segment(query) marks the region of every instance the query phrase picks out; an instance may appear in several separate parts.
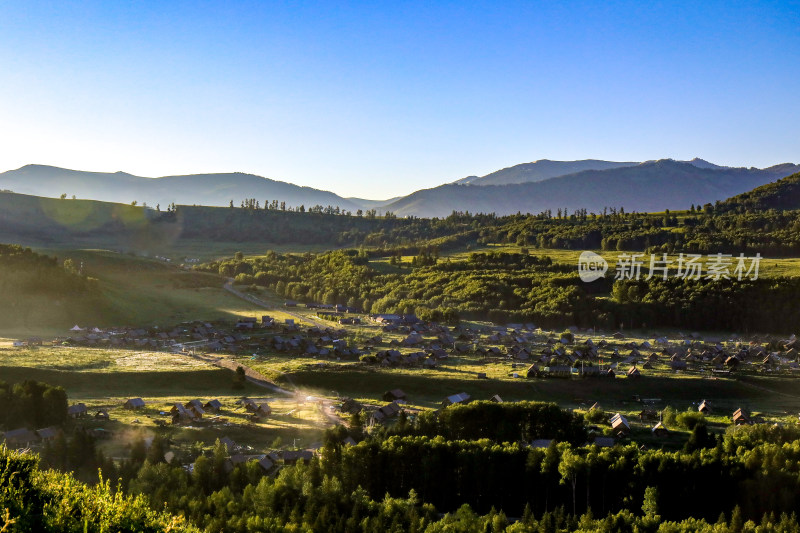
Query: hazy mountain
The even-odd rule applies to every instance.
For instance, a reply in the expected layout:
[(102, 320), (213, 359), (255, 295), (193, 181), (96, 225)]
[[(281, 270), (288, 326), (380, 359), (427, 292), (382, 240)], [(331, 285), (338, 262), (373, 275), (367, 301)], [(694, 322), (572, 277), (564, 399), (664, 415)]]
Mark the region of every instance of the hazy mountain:
[(28, 165), (19, 169), (0, 173), (0, 188), (20, 193), (49, 197), (58, 197), (63, 193), (81, 198), (123, 203), (135, 201), (153, 206), (160, 204), (164, 208), (170, 203), (189, 205), (227, 206), (232, 199), (237, 206), (244, 198), (255, 198), (260, 202), (276, 200), (283, 201), (292, 206), (330, 205), (354, 211), (362, 207), (360, 203), (343, 198), (331, 192), (301, 186), (244, 173), (199, 174), (149, 178), (136, 176), (122, 172), (110, 173), (86, 172), (41, 165)]
[[(552, 178), (559, 177), (588, 170), (606, 170), (639, 165), (642, 162), (619, 162), (599, 160), (555, 161), (543, 159), (530, 163), (525, 163), (502, 169), (483, 176), (469, 176), (453, 182), (457, 184), (484, 185), (501, 185), (537, 182)], [(683, 161), (699, 168), (712, 169), (723, 169), (731, 167), (720, 166), (699, 158), (695, 158), (689, 161)]]
[[(0, 189), (44, 197), (58, 197), (63, 193), (81, 198), (128, 204), (134, 200), (153, 206), (161, 203), (162, 209), (172, 202), (183, 205), (227, 206), (232, 199), (237, 207), (243, 198), (254, 198), (261, 202), (277, 200), (291, 206), (333, 205), (351, 211), (374, 209), (382, 212), (391, 211), (400, 216), (446, 216), (453, 211), (492, 212), (499, 214), (536, 213), (546, 210), (586, 208), (591, 211), (600, 211), (605, 207), (624, 207), (628, 210), (657, 211), (665, 209), (684, 209), (690, 206), (725, 199), (796, 172), (800, 167), (789, 163), (764, 169), (723, 167), (696, 158), (686, 163), (669, 159), (639, 163), (587, 160), (566, 162), (542, 160), (503, 169), (465, 184), (455, 183), (418, 191), (404, 197), (382, 200), (343, 198), (331, 192), (301, 186), (244, 173), (201, 174), (147, 178), (121, 172), (111, 173), (85, 172), (40, 165), (30, 165), (0, 174)], [(587, 167), (591, 168), (562, 175), (558, 173)], [(522, 180), (526, 182), (504, 184), (509, 180)]]
[(764, 169), (728, 168), (702, 168), (694, 162), (682, 162), (671, 160), (661, 160), (604, 170), (589, 170), (532, 183), (481, 186), (453, 184), (418, 191), (385, 207), (399, 216), (409, 215), (424, 216), (446, 216), (453, 211), (462, 211), (504, 214), (523, 213), (538, 213), (548, 209), (566, 208), (572, 211), (581, 207), (598, 213), (605, 207), (623, 207), (629, 211), (660, 211), (664, 209), (686, 209), (692, 204), (698, 205), (727, 198), (799, 171), (800, 166), (788, 163)]
[(557, 161), (543, 159), (534, 162), (520, 164), (493, 172), (482, 177), (469, 176), (453, 183), (460, 184), (483, 185), (499, 185), (535, 182), (588, 170), (603, 170), (637, 165), (639, 162), (617, 162), (597, 160)]
[(362, 209), (375, 209), (382, 210), (382, 208), (402, 198), (402, 196), (398, 196), (385, 200), (371, 200), (352, 197), (345, 198), (349, 201), (362, 207)]

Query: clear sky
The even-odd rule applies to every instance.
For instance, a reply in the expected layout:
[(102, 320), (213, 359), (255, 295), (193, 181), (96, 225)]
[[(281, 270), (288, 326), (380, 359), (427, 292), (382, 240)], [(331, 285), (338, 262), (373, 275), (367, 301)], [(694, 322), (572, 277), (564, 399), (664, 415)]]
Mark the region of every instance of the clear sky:
[(743, 1), (631, 2), (255, 2), (151, 1), (44, 2), (25, 0), (0, 2), (0, 172), (34, 162), (84, 170), (123, 171), (146, 176), (209, 172), (243, 171), (352, 196), (384, 198), (537, 159), (586, 159), (635, 160), (700, 157), (719, 164), (761, 167), (800, 159), (800, 2)]

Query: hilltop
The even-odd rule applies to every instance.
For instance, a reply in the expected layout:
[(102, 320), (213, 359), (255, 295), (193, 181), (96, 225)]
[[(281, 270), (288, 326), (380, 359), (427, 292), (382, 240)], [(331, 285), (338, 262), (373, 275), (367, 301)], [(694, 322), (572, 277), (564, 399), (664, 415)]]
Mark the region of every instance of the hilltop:
[(487, 185), (501, 185), (537, 182), (587, 170), (604, 170), (638, 165), (638, 162), (616, 162), (590, 159), (575, 161), (555, 161), (544, 159), (535, 162), (519, 164), (496, 171), (481, 177), (471, 176), (457, 180), (454, 184)]

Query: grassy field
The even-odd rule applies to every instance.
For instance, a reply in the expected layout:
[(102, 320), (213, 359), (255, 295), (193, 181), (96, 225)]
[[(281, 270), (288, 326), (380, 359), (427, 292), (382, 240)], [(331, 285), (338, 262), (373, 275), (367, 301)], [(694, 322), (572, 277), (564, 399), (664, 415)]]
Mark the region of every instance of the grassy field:
[[(760, 260), (759, 271), (759, 277), (796, 276), (800, 276), (800, 258), (773, 258), (765, 257)], [(547, 256), (557, 263), (573, 266), (577, 269), (578, 259), (583, 250), (548, 249), (532, 248), (528, 247), (529, 255), (540, 256)], [(467, 251), (461, 251), (451, 254), (441, 255), (452, 260), (466, 260), (470, 253), (477, 252), (495, 252), (520, 253), (521, 247), (513, 245), (501, 245), (491, 245)], [(630, 252), (590, 250), (604, 257), (609, 262), (609, 272), (606, 276), (613, 275), (613, 270), (619, 254), (644, 254), (644, 252)], [(646, 254), (637, 259), (643, 262), (643, 273), (649, 268), (650, 255)], [(678, 254), (668, 255), (668, 260), (672, 261), (671, 270), (676, 270)], [(704, 265), (703, 271), (705, 274), (708, 261), (708, 256), (704, 255), (699, 262)], [(730, 271), (736, 267), (737, 253)], [(749, 267), (750, 263), (748, 255), (744, 266)], [(661, 260), (661, 256), (657, 254), (656, 259)], [(411, 255), (407, 259), (410, 263)]]
[[(111, 456), (121, 456), (136, 434), (146, 437), (158, 432), (168, 437), (178, 451), (200, 441), (206, 448), (225, 435), (257, 451), (288, 445), (307, 446), (320, 440), (323, 430), (332, 424), (315, 403), (305, 402), (303, 394), (296, 398), (274, 397), (269, 391), (248, 382), (243, 389), (233, 389), (233, 372), (186, 356), (162, 352), (144, 352), (79, 348), (48, 347), (24, 349), (0, 347), (0, 375), (5, 382), (16, 382), (33, 379), (64, 387), (71, 403), (84, 402), (93, 416), (95, 410), (104, 409), (109, 412), (110, 421), (102, 422), (90, 419), (80, 422), (90, 427), (101, 427), (113, 433), (112, 439), (102, 442), (103, 450)], [(169, 410), (175, 402), (184, 403), (195, 398), (220, 400), (223, 405), (219, 420), (213, 421), (208, 417), (190, 425), (171, 425)], [(267, 401), (273, 409), (272, 416), (258, 421), (250, 420), (246, 411), (235, 403), (244, 396)], [(133, 396), (145, 399), (146, 408), (134, 411), (123, 409), (124, 402)]]

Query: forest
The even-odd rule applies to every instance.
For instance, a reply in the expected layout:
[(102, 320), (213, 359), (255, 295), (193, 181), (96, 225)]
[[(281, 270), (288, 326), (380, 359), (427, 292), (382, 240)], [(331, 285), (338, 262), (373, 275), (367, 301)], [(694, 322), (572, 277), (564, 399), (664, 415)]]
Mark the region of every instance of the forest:
[(5, 295), (13, 295), (17, 293), (36, 294), (44, 294), (58, 296), (85, 293), (92, 290), (92, 284), (79, 270), (80, 266), (74, 264), (71, 260), (67, 260), (61, 265), (56, 258), (40, 254), (18, 245), (0, 244), (0, 290)]
[(0, 412), (0, 426), (11, 428), (30, 426), (36, 428), (41, 428), (52, 425), (59, 425), (65, 423), (67, 416), (67, 395), (64, 389), (33, 380), (27, 380), (20, 383), (10, 384), (0, 380), (0, 402), (4, 407)]
[(800, 202), (788, 187), (800, 178), (795, 174), (777, 183), (752, 191), (749, 195), (702, 206), (688, 206), (685, 212), (643, 213), (627, 212), (622, 208), (610, 207), (597, 214), (583, 210), (569, 212), (565, 208), (541, 213), (503, 216), (454, 212), (449, 217), (428, 219), (354, 215), (346, 213), (302, 212), (255, 208), (255, 204), (243, 202), (242, 207), (214, 208), (179, 206), (176, 219), (182, 227), (181, 238), (204, 238), (214, 240), (309, 244), (331, 244), (369, 248), (382, 255), (394, 252), (408, 254), (424, 247), (445, 250), (496, 243), (538, 248), (593, 249), (629, 251), (707, 253), (760, 253), (766, 256), (792, 256), (800, 252)]
[[(667, 279), (601, 279), (591, 283), (583, 283), (572, 266), (554, 263), (548, 258), (519, 253), (491, 252), (474, 252), (464, 261), (441, 260), (432, 252), (421, 251), (415, 258), (417, 266), (384, 275), (370, 267), (366, 251), (350, 249), (314, 254), (294, 255), (269, 252), (264, 256), (252, 258), (239, 257), (200, 265), (198, 269), (234, 278), (240, 284), (254, 284), (274, 289), (280, 296), (294, 300), (346, 305), (366, 312), (413, 314), (424, 320), (455, 322), (464, 319), (481, 319), (496, 322), (532, 322), (542, 327), (564, 327), (569, 326), (615, 328), (622, 324), (632, 327), (656, 326), (753, 332), (778, 332), (793, 331), (800, 315), (793, 303), (800, 297), (800, 282), (792, 277), (749, 279), (689, 280), (672, 277)], [(610, 294), (610, 299), (596, 296)]]
[[(306, 464), (280, 466), (277, 472), (265, 472), (255, 460), (230, 466), (227, 449), (221, 444), (194, 458), (188, 470), (177, 457), (170, 464), (163, 459), (170, 442), (157, 435), (148, 450), (140, 438), (132, 443), (130, 455), (120, 466), (102, 466), (102, 479), (85, 483), (57, 470), (50, 470), (36, 457), (0, 448), (0, 527), (5, 531), (199, 531), (216, 532), (298, 531), (329, 532), (442, 531), (541, 532), (571, 531), (644, 532), (713, 531), (720, 532), (763, 531), (799, 532), (795, 513), (800, 501), (800, 429), (765, 425), (730, 427), (722, 435), (710, 436), (701, 415), (682, 451), (644, 449), (633, 443), (606, 448), (586, 444), (581, 420), (552, 404), (478, 402), (447, 407), (437, 417), (403, 418), (393, 427), (368, 430), (356, 414), (348, 428), (341, 426), (328, 430), (321, 452)], [(529, 447), (525, 443), (530, 437), (554, 439), (545, 447)], [(341, 443), (349, 435), (361, 442), (353, 446)], [(498, 415), (507, 415), (516, 422), (506, 425)]]

